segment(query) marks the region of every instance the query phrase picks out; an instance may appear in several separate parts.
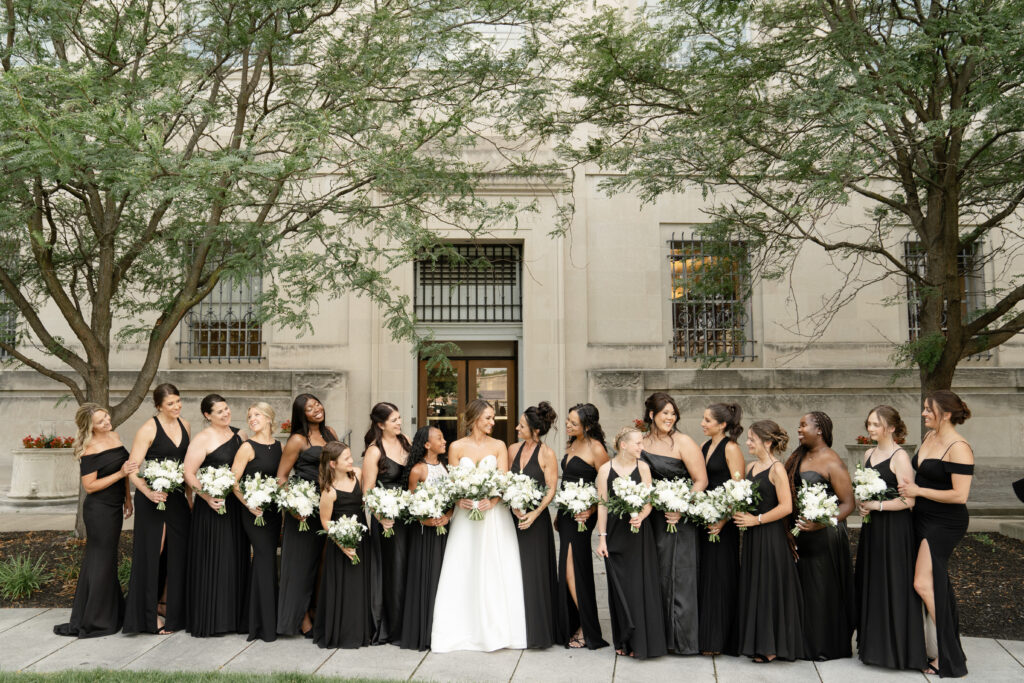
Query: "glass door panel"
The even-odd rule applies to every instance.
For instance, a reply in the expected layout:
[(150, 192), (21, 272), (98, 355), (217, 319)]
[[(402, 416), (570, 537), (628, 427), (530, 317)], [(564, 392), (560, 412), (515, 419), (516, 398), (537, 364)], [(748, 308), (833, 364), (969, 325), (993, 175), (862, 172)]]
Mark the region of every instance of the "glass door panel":
[(509, 360), (476, 360), (468, 362), (469, 396), (486, 400), (495, 408), (495, 425), (491, 436), (508, 444), (515, 439), (514, 422), (510, 423), (510, 416), (513, 421), (518, 419), (515, 409), (515, 394), (514, 362)]
[(492, 436), (508, 444), (516, 440), (514, 425), (518, 417), (515, 392), (516, 380), (515, 361), (502, 359), (457, 360), (452, 359), (450, 372), (428, 371), (424, 360), (419, 361), (419, 386), (418, 425), (430, 425), (440, 428), (448, 444), (464, 435), (459, 432), (459, 419), (469, 401), (481, 398), (491, 403), (495, 410), (495, 424)]
[(452, 371), (427, 370), (425, 361), (420, 361), (420, 378), (419, 425), (435, 426), (441, 430), (448, 444), (459, 438), (458, 427), (458, 419), (465, 406), (465, 389), (466, 361), (452, 360)]

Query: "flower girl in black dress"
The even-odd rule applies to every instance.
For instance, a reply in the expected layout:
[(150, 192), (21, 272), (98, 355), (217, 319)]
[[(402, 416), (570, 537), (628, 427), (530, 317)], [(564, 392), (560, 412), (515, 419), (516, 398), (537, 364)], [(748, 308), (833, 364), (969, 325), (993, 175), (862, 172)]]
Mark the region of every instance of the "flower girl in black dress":
[[(622, 519), (609, 513), (605, 505), (600, 505), (597, 524), (599, 539), (597, 554), (606, 558), (609, 600), (614, 644), (617, 654), (644, 659), (667, 655), (666, 626), (660, 586), (658, 557), (651, 526), (644, 522), (652, 510), (649, 502), (636, 518)], [(636, 428), (628, 427), (620, 431), (615, 440), (616, 456), (599, 469), (597, 481), (599, 497), (603, 502), (614, 496), (613, 482), (619, 477), (650, 485), (652, 480), (649, 466), (640, 459), (642, 434)]]
[(913, 480), (913, 470), (908, 453), (895, 442), (905, 437), (907, 430), (898, 412), (889, 405), (879, 405), (870, 412), (865, 422), (867, 432), (877, 445), (866, 452), (864, 466), (877, 471), (892, 493), (888, 499), (861, 501), (858, 508), (863, 519), (858, 547), (855, 577), (859, 623), (857, 630), (858, 654), (863, 663), (895, 669), (921, 669), (927, 666), (920, 598), (912, 588), (916, 547), (912, 513), (914, 498), (900, 498), (896, 492), (900, 482)]
[[(431, 634), (436, 593), (444, 556), (447, 534), (439, 535), (436, 528), (446, 526), (451, 518), (451, 509), (440, 517), (421, 521), (406, 531), (410, 537), (400, 648), (424, 651), (430, 648)], [(405, 474), (409, 491), (415, 491), (421, 483), (433, 484), (447, 477), (447, 469), (442, 461), (447, 445), (442, 432), (436, 427), (424, 426), (417, 431), (412, 442)]]
[[(276, 640), (278, 587), (277, 560), (277, 549), (281, 531), (281, 513), (269, 505), (262, 508), (247, 507), (240, 484), (247, 478), (257, 473), (268, 479), (275, 479), (282, 455), (281, 445), (272, 435), (275, 419), (274, 409), (264, 401), (249, 406), (246, 419), (253, 435), (237, 450), (232, 467), (236, 482), (234, 493), (243, 507), (242, 524), (252, 550), (252, 556), (248, 590), (248, 640), (260, 639), (268, 643)], [(257, 519), (263, 520), (261, 525), (256, 524)]]
[(98, 404), (86, 403), (79, 407), (75, 417), (77, 428), (74, 450), (79, 459), (82, 485), (87, 493), (83, 509), (87, 537), (69, 622), (52, 627), (55, 634), (76, 637), (93, 637), (113, 634), (121, 629), (124, 616), (125, 603), (117, 575), (117, 551), (123, 521), (133, 513), (127, 477), (138, 469), (137, 463), (130, 463), (128, 453), (117, 434), (111, 430), (110, 414)]
[(740, 654), (752, 657), (755, 663), (764, 663), (777, 659), (792, 660), (804, 657), (803, 599), (797, 570), (787, 539), (787, 520), (793, 508), (790, 484), (784, 468), (778, 457), (785, 449), (789, 440), (786, 432), (774, 421), (762, 420), (752, 424), (748, 431), (747, 446), (750, 454), (758, 458), (747, 468), (747, 479), (756, 482), (760, 500), (754, 513), (737, 513), (733, 518), (738, 527), (746, 530), (742, 545), (738, 631)]
[[(370, 606), (370, 574), (372, 559), (368, 551), (367, 535), (364, 535), (357, 548), (339, 548), (333, 541), (327, 541), (313, 630), (313, 640), (320, 648), (356, 648), (369, 645), (373, 627)], [(323, 528), (327, 528), (329, 522), (344, 516), (355, 516), (362, 523), (365, 519), (359, 469), (355, 468), (349, 446), (333, 440), (322, 449), (320, 469), (320, 521)], [(360, 562), (352, 563), (357, 556)]]
[(527, 648), (547, 648), (556, 643), (565, 644), (567, 637), (560, 632), (555, 609), (558, 597), (558, 587), (553, 529), (548, 506), (557, 492), (558, 464), (554, 451), (539, 440), (549, 431), (557, 416), (550, 403), (545, 401), (529, 407), (520, 417), (516, 430), (521, 440), (509, 448), (510, 472), (514, 474), (523, 473), (533, 478), (542, 489), (546, 487), (546, 493), (534, 511), (511, 510), (515, 517), (526, 612)]

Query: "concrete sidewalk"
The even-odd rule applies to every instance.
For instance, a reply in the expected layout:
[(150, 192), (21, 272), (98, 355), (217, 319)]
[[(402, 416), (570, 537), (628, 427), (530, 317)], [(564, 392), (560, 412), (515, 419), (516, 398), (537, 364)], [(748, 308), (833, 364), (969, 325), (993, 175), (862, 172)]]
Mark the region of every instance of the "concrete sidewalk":
[[(402, 680), (471, 681), (613, 681), (620, 682), (679, 681), (776, 681), (788, 683), (843, 683), (847, 681), (938, 681), (917, 672), (898, 672), (864, 666), (856, 658), (826, 662), (777, 662), (759, 666), (742, 657), (664, 657), (643, 662), (617, 656), (610, 647), (597, 651), (580, 651), (557, 648), (545, 650), (503, 650), (492, 653), (463, 652), (444, 654), (414, 652), (391, 646), (369, 647), (356, 650), (323, 650), (304, 638), (284, 638), (272, 643), (246, 642), (242, 635), (197, 640), (182, 632), (168, 636), (138, 635), (76, 640), (52, 634), (53, 625), (67, 620), (70, 609), (0, 609), (0, 671), (47, 672), (67, 670), (112, 669), (173, 671), (290, 672), (343, 677), (372, 677)], [(992, 683), (1024, 681), (1024, 642), (981, 638), (963, 638), (970, 674), (963, 680)]]

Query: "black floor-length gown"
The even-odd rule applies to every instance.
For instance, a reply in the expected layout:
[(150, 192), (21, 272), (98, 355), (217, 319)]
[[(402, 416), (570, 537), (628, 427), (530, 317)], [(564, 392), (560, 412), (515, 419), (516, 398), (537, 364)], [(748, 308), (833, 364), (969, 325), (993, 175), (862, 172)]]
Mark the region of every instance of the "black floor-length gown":
[[(400, 648), (424, 651), (430, 649), (435, 601), (448, 534), (438, 535), (435, 527), (426, 527), (415, 521), (408, 528), (409, 541), (405, 601), (400, 642)], [(447, 477), (444, 464), (431, 465), (427, 462), (428, 474), (425, 484)]]
[[(739, 601), (738, 636), (740, 653), (750, 657), (776, 655), (779, 659), (794, 660), (804, 657), (803, 599), (796, 566), (788, 544), (786, 531), (787, 519), (783, 519), (751, 527), (744, 532), (739, 589)], [(752, 514), (762, 514), (779, 505), (776, 491), (769, 478), (770, 468), (756, 475), (748, 474), (747, 478), (757, 483), (761, 498), (758, 508)], [(785, 476), (784, 468), (778, 465), (778, 476)]]
[[(936, 635), (938, 648), (940, 677), (960, 677), (967, 674), (966, 659), (959, 637), (959, 615), (954, 592), (948, 574), (948, 560), (968, 529), (969, 514), (966, 504), (940, 503), (919, 495), (916, 499), (913, 514), (917, 544), (919, 549), (921, 541), (927, 541), (932, 564)], [(954, 441), (941, 458), (919, 461), (915, 454), (913, 462), (916, 473), (915, 482), (919, 487), (940, 490), (952, 490), (952, 474), (974, 476), (974, 466), (944, 460)]]
[[(735, 524), (729, 519), (718, 534), (719, 541), (711, 542), (705, 529), (698, 529), (699, 546), (700, 550), (698, 591), (699, 621), (699, 651), (735, 655), (738, 651), (736, 628), (740, 564), (740, 533)], [(702, 447), (707, 469), (709, 490), (719, 487), (731, 478), (724, 451), (731, 439), (723, 438), (708, 457), (711, 441), (705, 442)]]
[[(82, 508), (87, 537), (69, 622), (53, 626), (54, 634), (85, 638), (114, 634), (121, 629), (124, 620), (125, 602), (117, 574), (118, 560), (118, 545), (124, 517), (125, 490), (123, 481), (118, 480), (106, 488), (87, 494)], [(116, 473), (130, 457), (123, 445), (83, 457), (79, 460), (81, 477), (94, 472), (99, 480)]]
[[(126, 601), (126, 611), (123, 633), (158, 633), (157, 607), (166, 586), (165, 631), (177, 631), (186, 627), (186, 588), (188, 544), (191, 521), (191, 512), (183, 485), (179, 490), (167, 494), (166, 509), (162, 511), (140, 491), (135, 490), (132, 570)], [(190, 442), (188, 433), (180, 419), (181, 440), (176, 446), (162, 427), (158, 418), (154, 417), (156, 434), (140, 468), (149, 462), (168, 460), (182, 462)]]
[[(658, 555), (649, 519), (644, 520), (638, 533), (632, 532), (628, 517), (621, 518), (609, 513), (607, 528), (607, 546), (609, 555), (605, 561), (608, 580), (608, 590), (613, 642), (615, 649), (642, 659), (657, 657), (667, 654), (666, 627), (663, 602), (660, 588)], [(608, 481), (609, 496), (614, 496), (612, 484), (619, 474), (611, 466)], [(635, 466), (629, 478), (638, 483), (642, 482), (639, 467)]]
[[(299, 521), (290, 513), (283, 513), (283, 529), (281, 545), (280, 577), (277, 633), (283, 635), (300, 635), (304, 615), (315, 605), (317, 578), (325, 545), (324, 536), (318, 533), (322, 528), (318, 512), (314, 511), (306, 520), (309, 527), (307, 531), (299, 531)], [(310, 446), (300, 452), (292, 471), (292, 476), (317, 484), (320, 458), (322, 446)]]
[[(232, 492), (225, 495), (225, 514), (219, 514), (197, 495), (194, 501), (190, 539), (187, 586), (188, 596), (188, 632), (195, 637), (206, 637), (232, 633), (247, 633), (246, 611), (248, 580), (250, 560), (249, 544), (242, 523), (242, 514), (247, 513)], [(230, 466), (242, 441), (233, 427), (233, 436), (208, 454), (200, 467), (213, 466)]]
[[(813, 531), (803, 531), (797, 537), (798, 560), (797, 568), (801, 584), (804, 608), (805, 659), (817, 661), (852, 657), (852, 640), (855, 623), (854, 591), (849, 538), (845, 522), (839, 522), (837, 526)], [(809, 484), (825, 484), (828, 495), (835, 495), (830, 483), (819, 471), (807, 470), (800, 473), (801, 479)]]
[[(368, 538), (366, 534), (355, 551), (361, 562), (355, 565), (333, 541), (328, 541), (326, 545), (316, 613), (313, 628), (313, 640), (320, 648), (358, 648), (370, 644), (373, 626), (370, 604), (371, 577), (373, 560), (369, 548)], [(332, 511), (331, 519), (354, 515), (362, 522), (364, 518), (362, 491), (357, 480), (352, 491), (347, 492), (336, 489), (336, 497)]]
[[(888, 668), (921, 670), (928, 664), (922, 625), (922, 602), (913, 587), (916, 549), (912, 509), (871, 511), (868, 521), (861, 526), (855, 574), (856, 603), (859, 608), (859, 626), (857, 630), (858, 656), (864, 663)], [(897, 478), (890, 468), (892, 455), (876, 465), (866, 465), (877, 470), (888, 487), (894, 491), (899, 487)]]
[[(593, 571), (591, 536), (597, 520), (596, 512), (587, 519), (585, 532), (578, 531), (578, 524), (573, 515), (563, 510), (559, 510), (557, 517), (559, 538), (558, 589), (557, 615), (559, 632), (571, 638), (581, 627), (587, 649), (597, 649), (608, 645), (602, 637), (601, 628), (598, 616)], [(561, 464), (563, 482), (595, 484), (597, 475), (596, 469), (578, 457), (569, 458), (568, 454), (563, 457)], [(578, 605), (574, 602), (567, 583), (567, 560), (570, 547), (572, 552), (575, 587)]]
[[(664, 513), (656, 510), (649, 517), (657, 549), (662, 596), (664, 604), (668, 649), (676, 654), (695, 654), (699, 651), (698, 634), (699, 622), (698, 613), (699, 551), (696, 527), (684, 519), (678, 523), (676, 533), (669, 533)], [(640, 456), (651, 468), (652, 480), (690, 479), (690, 475), (684, 463), (677, 458), (650, 453), (644, 450)]]
[[(525, 606), (527, 642), (527, 648), (547, 648), (556, 643), (565, 644), (567, 636), (559, 632), (555, 609), (558, 597), (558, 584), (553, 530), (549, 513), (546, 508), (528, 529), (522, 531), (518, 526), (518, 519), (514, 518), (518, 542)], [(519, 449), (510, 467), (511, 473), (523, 473), (533, 478), (542, 490), (546, 487), (546, 480), (539, 462), (541, 444), (538, 443), (525, 467), (521, 464), (523, 447)]]
[[(241, 510), (243, 526), (252, 550), (251, 568), (249, 574), (247, 640), (260, 639), (267, 642), (276, 641), (277, 633), (278, 575), (277, 570), (277, 549), (281, 531), (281, 512), (269, 505), (262, 508), (264, 526), (256, 526), (254, 516), (246, 509)], [(276, 478), (282, 452), (281, 444), (276, 440), (270, 444), (263, 444), (249, 440), (255, 456), (246, 466), (243, 473), (243, 480), (251, 475), (259, 473), (272, 479)]]
[[(392, 537), (386, 538), (382, 536), (384, 529), (374, 516), (370, 514), (369, 552), (372, 558), (371, 567), (371, 609), (373, 614), (374, 632), (371, 640), (373, 644), (384, 644), (399, 640), (401, 634), (408, 553), (409, 534), (405, 524), (399, 520), (395, 520)], [(381, 448), (376, 486), (391, 489), (403, 489), (403, 466), (388, 458)]]

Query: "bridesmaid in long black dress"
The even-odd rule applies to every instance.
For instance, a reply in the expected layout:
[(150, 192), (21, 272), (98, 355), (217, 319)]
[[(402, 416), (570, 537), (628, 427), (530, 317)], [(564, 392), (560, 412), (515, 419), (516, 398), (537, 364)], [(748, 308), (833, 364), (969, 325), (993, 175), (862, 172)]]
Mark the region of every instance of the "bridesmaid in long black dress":
[(761, 499), (755, 513), (739, 513), (733, 516), (735, 523), (742, 529), (746, 529), (742, 546), (738, 631), (740, 654), (752, 657), (755, 663), (764, 663), (777, 659), (792, 660), (804, 657), (803, 601), (798, 573), (787, 539), (787, 520), (792, 511), (793, 503), (789, 480), (778, 456), (788, 445), (788, 434), (772, 420), (762, 420), (752, 424), (748, 431), (747, 445), (749, 452), (758, 459), (747, 468), (747, 478), (757, 484)]
[[(299, 531), (300, 520), (291, 514), (283, 514), (277, 632), (281, 635), (311, 635), (316, 594), (316, 582), (324, 547), (324, 538), (321, 534), (320, 515), (314, 512), (307, 520), (309, 531)], [(285, 485), (290, 476), (314, 483), (318, 488), (318, 475), (322, 448), (328, 441), (336, 440), (337, 436), (333, 429), (327, 426), (324, 406), (314, 395), (304, 393), (297, 396), (292, 404), (291, 434), (284, 447), (278, 471), (278, 485)]]
[[(134, 497), (136, 515), (134, 524), (132, 568), (127, 597), (123, 633), (171, 633), (186, 627), (186, 594), (187, 554), (191, 511), (184, 486), (170, 493), (152, 491), (138, 472), (129, 477), (136, 488)], [(183, 462), (190, 440), (190, 425), (180, 418), (182, 404), (178, 389), (174, 385), (165, 383), (156, 387), (153, 396), (158, 415), (138, 429), (132, 447), (131, 460), (141, 468), (148, 462), (167, 460)], [(157, 505), (162, 502), (165, 510), (158, 510)]]
[[(559, 534), (559, 552), (557, 614), (559, 632), (569, 636), (567, 647), (596, 649), (607, 646), (607, 642), (603, 640), (598, 616), (593, 573), (591, 535), (596, 524), (596, 507), (575, 516), (560, 510), (556, 519), (556, 527)], [(592, 403), (578, 404), (569, 410), (566, 426), (569, 443), (561, 464), (563, 482), (596, 483), (598, 469), (608, 461), (604, 433), (599, 423), (599, 412)], [(586, 531), (578, 531), (578, 522), (586, 524)]]
[(509, 448), (510, 472), (527, 474), (548, 490), (537, 508), (529, 512), (511, 510), (516, 519), (520, 561), (523, 583), (528, 648), (547, 648), (556, 643), (565, 644), (567, 636), (559, 631), (555, 608), (558, 597), (558, 586), (553, 528), (550, 519), (549, 506), (557, 491), (558, 465), (555, 453), (539, 440), (549, 431), (557, 416), (550, 403), (545, 401), (526, 409), (520, 417), (516, 430), (522, 440)]
[[(723, 654), (735, 655), (738, 651), (736, 627), (740, 564), (740, 546), (739, 531), (734, 522), (727, 518), (712, 526), (706, 533), (699, 529), (700, 564), (698, 602), (699, 608), (699, 644), (702, 654)], [(734, 476), (740, 478), (745, 469), (744, 459), (736, 440), (743, 430), (741, 425), (742, 409), (738, 404), (715, 403), (705, 409), (701, 424), (702, 432), (711, 438), (702, 445), (708, 479), (708, 489), (717, 488)], [(711, 533), (718, 536), (718, 542), (709, 541)]]
[[(281, 531), (281, 513), (272, 507), (247, 507), (239, 483), (257, 473), (271, 479), (276, 478), (282, 454), (281, 445), (272, 435), (275, 419), (274, 409), (266, 402), (258, 402), (248, 407), (247, 420), (252, 435), (236, 452), (232, 467), (236, 479), (235, 494), (243, 509), (241, 516), (244, 530), (252, 549), (248, 591), (248, 640), (260, 639), (268, 643), (276, 640), (278, 587), (277, 562), (277, 549)], [(256, 526), (256, 518), (262, 518), (264, 525)]]
[[(678, 654), (696, 654), (699, 650), (698, 584), (699, 580), (699, 558), (696, 526), (686, 521), (681, 521), (679, 513), (657, 513), (651, 517), (651, 527), (656, 543), (669, 651)], [(705, 463), (695, 442), (688, 436), (676, 431), (680, 412), (675, 402), (667, 393), (657, 392), (646, 398), (643, 421), (650, 426), (642, 441), (641, 457), (649, 466), (653, 480), (691, 479), (691, 491), (703, 491), (707, 485)], [(667, 526), (676, 523), (677, 532), (669, 534)]]
[[(398, 640), (401, 635), (409, 535), (403, 523), (392, 520), (381, 520), (371, 514), (369, 541), (370, 553), (373, 558), (371, 579), (372, 585), (371, 602), (374, 624), (373, 644), (383, 644)], [(380, 402), (373, 407), (370, 414), (371, 425), (364, 438), (365, 450), (363, 456), (361, 479), (364, 493), (375, 487), (404, 489), (403, 472), (407, 462), (410, 443), (402, 431), (401, 416), (395, 404)], [(384, 529), (393, 529), (393, 535), (387, 538), (382, 537)]]
[[(606, 558), (610, 612), (614, 645), (617, 654), (646, 659), (665, 655), (668, 650), (664, 609), (660, 588), (658, 555), (650, 524), (644, 524), (652, 509), (648, 503), (638, 517), (626, 519), (610, 514), (603, 504), (598, 511), (598, 555)], [(652, 484), (650, 468), (640, 458), (642, 434), (636, 428), (628, 427), (619, 432), (615, 440), (616, 456), (599, 469), (597, 482), (600, 499), (605, 501), (614, 496), (613, 483), (617, 477), (626, 477), (637, 483)], [(640, 528), (635, 534), (632, 528)]]
[[(340, 548), (333, 542), (328, 542), (326, 547), (317, 608), (313, 628), (313, 640), (320, 648), (356, 648), (369, 645), (373, 628), (370, 606), (370, 577), (373, 561), (369, 551), (368, 538), (365, 534), (357, 548)], [(341, 517), (355, 515), (361, 522), (364, 518), (363, 500), (359, 471), (354, 467), (351, 451), (347, 445), (333, 440), (322, 449), (320, 472), (321, 495), (320, 508), (321, 527), (326, 527), (328, 523)], [(360, 562), (354, 565), (352, 560), (357, 554)]]
[(861, 527), (855, 574), (856, 604), (859, 608), (859, 625), (857, 631), (858, 655), (863, 663), (895, 669), (922, 669), (928, 665), (922, 623), (922, 603), (913, 589), (915, 542), (912, 510), (914, 498), (898, 498), (896, 491), (900, 481), (912, 481), (913, 472), (909, 456), (896, 442), (906, 436), (907, 430), (898, 412), (890, 406), (880, 404), (870, 412), (865, 422), (867, 432), (877, 445), (866, 453), (864, 467), (875, 469), (893, 493), (887, 500), (860, 501), (860, 513), (865, 519)]
[(795, 501), (802, 481), (812, 484), (824, 484), (829, 495), (836, 495), (839, 503), (838, 525), (830, 528), (795, 516), (795, 524), (801, 533), (797, 536), (798, 568), (804, 601), (805, 659), (821, 661), (852, 656), (852, 639), (855, 621), (852, 561), (850, 555), (850, 544), (845, 521), (856, 505), (849, 473), (841, 458), (832, 449), (832, 421), (826, 413), (815, 411), (802, 416), (798, 428), (799, 446), (785, 463)]
[[(236, 428), (230, 426), (231, 412), (226, 400), (215, 393), (202, 398), (201, 411), (210, 424), (192, 440), (186, 454), (184, 466), (186, 483), (196, 492), (193, 509), (187, 577), (188, 632), (196, 638), (247, 632), (246, 607), (250, 558), (248, 541), (242, 526), (242, 506), (234, 496), (215, 498), (201, 491), (197, 477), (198, 469), (208, 466), (230, 466), (244, 438)], [(224, 515), (217, 512), (222, 508), (226, 508)]]
[(922, 441), (921, 449), (912, 461), (916, 472), (915, 482), (904, 482), (899, 488), (901, 495), (915, 497), (914, 517), (915, 535), (919, 543), (915, 566), (914, 587), (924, 603), (935, 630), (938, 652), (926, 668), (926, 673), (936, 673), (942, 677), (960, 677), (967, 674), (966, 658), (960, 642), (958, 610), (948, 573), (949, 558), (968, 528), (969, 516), (966, 504), (974, 471), (974, 453), (969, 443), (960, 436), (955, 427), (971, 417), (970, 410), (960, 397), (947, 389), (931, 392), (925, 399), (922, 414), (926, 427), (931, 430)]
[(117, 575), (117, 550), (123, 521), (133, 513), (127, 477), (137, 470), (137, 464), (129, 462), (129, 454), (112, 428), (109, 413), (98, 404), (86, 403), (79, 407), (75, 417), (77, 429), (73, 452), (79, 457), (82, 485), (87, 494), (83, 505), (83, 516), (87, 533), (86, 544), (69, 622), (52, 627), (55, 634), (76, 637), (93, 637), (113, 634), (121, 629), (124, 617), (125, 602)]
[[(440, 517), (421, 521), (409, 530), (409, 551), (401, 638), (399, 644), (401, 648), (423, 651), (430, 649), (434, 606), (447, 538), (447, 534), (438, 535), (436, 527), (447, 525), (451, 518), (451, 509)], [(447, 470), (442, 461), (447, 445), (441, 430), (431, 426), (424, 426), (417, 431), (413, 439), (404, 477), (408, 482), (408, 491), (415, 491), (421, 483), (433, 484), (447, 477)]]

